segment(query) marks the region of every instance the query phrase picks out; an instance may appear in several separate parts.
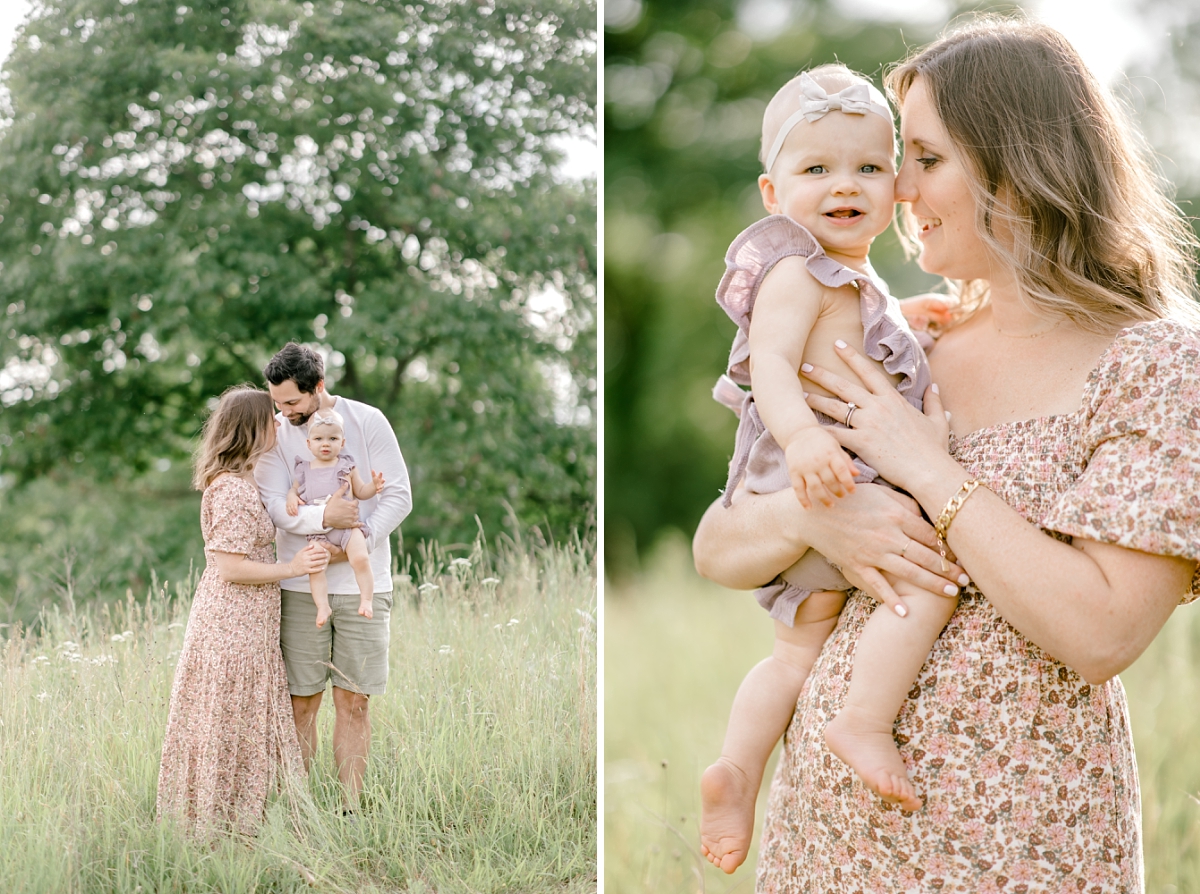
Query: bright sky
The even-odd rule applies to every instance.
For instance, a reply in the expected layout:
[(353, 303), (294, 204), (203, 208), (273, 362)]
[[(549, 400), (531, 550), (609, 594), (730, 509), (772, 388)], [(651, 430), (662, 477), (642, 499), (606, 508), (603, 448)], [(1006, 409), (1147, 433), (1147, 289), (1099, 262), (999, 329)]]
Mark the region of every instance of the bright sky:
[[(1152, 51), (1153, 41), (1147, 25), (1135, 15), (1135, 0), (1028, 0), (1028, 11), (1035, 17), (1064, 34), (1100, 79), (1109, 83), (1134, 57)], [(879, 18), (943, 21), (955, 4), (944, 0), (836, 0), (842, 8)]]

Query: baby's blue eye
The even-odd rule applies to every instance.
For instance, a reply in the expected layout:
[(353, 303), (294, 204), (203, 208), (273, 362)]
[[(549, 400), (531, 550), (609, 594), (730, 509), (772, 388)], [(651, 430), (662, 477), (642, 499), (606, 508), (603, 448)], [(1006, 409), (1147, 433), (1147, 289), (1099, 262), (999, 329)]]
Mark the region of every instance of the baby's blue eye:
[(806, 173), (821, 174), (826, 173), (825, 166), (821, 165), (815, 165), (805, 170)]

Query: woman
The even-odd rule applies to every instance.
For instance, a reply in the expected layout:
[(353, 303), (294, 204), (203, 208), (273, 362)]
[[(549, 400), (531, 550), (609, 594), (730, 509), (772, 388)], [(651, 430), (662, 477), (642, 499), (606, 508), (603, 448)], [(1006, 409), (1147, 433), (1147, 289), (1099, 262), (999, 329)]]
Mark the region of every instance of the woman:
[(314, 543), (289, 563), (276, 563), (274, 547), (275, 530), (252, 479), (253, 463), (275, 445), (276, 420), (270, 395), (249, 385), (228, 389), (205, 425), (196, 458), (193, 484), (202, 491), (201, 522), (207, 565), (197, 587), (173, 684), (158, 787), (158, 816), (175, 818), (189, 834), (203, 836), (223, 830), (252, 834), (262, 820), (268, 793), (279, 785), (284, 773), (303, 774), (279, 642), (280, 580), (324, 570), (329, 554)]
[(862, 384), (816, 369), (807, 374), (810, 407), (851, 423), (838, 440), (915, 498), (943, 535), (941, 543), (917, 516), (875, 488), (861, 488), (834, 508), (804, 512), (790, 495), (744, 496), (729, 510), (711, 507), (696, 536), (697, 567), (731, 587), (758, 584), (787, 567), (810, 546), (840, 565), (850, 580), (891, 601), (896, 597), (877, 568), (924, 586), (947, 550), (972, 579), (896, 721), (895, 734), (925, 807), (907, 814), (874, 798), (824, 746), (824, 728), (842, 705), (856, 638), (873, 604), (863, 592), (852, 597), (801, 695), (772, 788), (758, 868), (760, 891), (1142, 891), (1139, 793), (1123, 692), (1116, 675), (1145, 650), (1176, 604), (1200, 593), (1200, 336), (1194, 322), (1192, 240), (1105, 94), (1071, 47), (1053, 30), (1019, 21), (984, 19), (949, 35), (898, 67), (887, 80), (900, 105), (904, 159), (895, 190), (915, 218), (922, 268), (959, 282), (959, 319), (930, 354), (934, 382), (921, 416), (851, 350), (838, 350)]

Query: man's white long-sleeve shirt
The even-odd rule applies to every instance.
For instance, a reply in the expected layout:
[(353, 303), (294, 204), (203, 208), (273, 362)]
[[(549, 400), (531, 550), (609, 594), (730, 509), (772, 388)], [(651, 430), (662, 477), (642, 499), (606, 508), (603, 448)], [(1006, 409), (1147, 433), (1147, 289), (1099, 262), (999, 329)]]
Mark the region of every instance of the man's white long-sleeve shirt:
[[(381, 493), (359, 503), (359, 519), (369, 527), (370, 535), (367, 540), (376, 593), (392, 591), (390, 535), (411, 511), (412, 503), (409, 475), (392, 428), (381, 411), (364, 403), (338, 397), (333, 407), (345, 420), (345, 444), (343, 451), (354, 458), (360, 477), (369, 483), (372, 470), (383, 473), (385, 485)], [(322, 523), (324, 505), (300, 506), (298, 516), (289, 516), (286, 510), (287, 493), (292, 488), (294, 463), (297, 457), (310, 462), (314, 457), (307, 447), (306, 426), (294, 426), (280, 414), (276, 414), (282, 425), (278, 426), (276, 447), (257, 461), (254, 477), (265, 505), (277, 529), (277, 555), (280, 562), (288, 562), (308, 543), (306, 535), (329, 531)], [(358, 586), (348, 562), (327, 566), (328, 593), (357, 594)], [(308, 576), (281, 581), (281, 587), (291, 591), (311, 592)]]

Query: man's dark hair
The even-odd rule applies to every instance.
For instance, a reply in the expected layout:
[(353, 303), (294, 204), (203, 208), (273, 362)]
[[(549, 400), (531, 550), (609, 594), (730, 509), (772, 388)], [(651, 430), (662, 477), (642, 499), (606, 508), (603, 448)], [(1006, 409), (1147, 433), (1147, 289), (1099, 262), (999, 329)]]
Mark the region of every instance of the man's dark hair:
[(265, 377), (270, 384), (277, 386), (288, 380), (294, 381), (299, 391), (308, 394), (314, 394), (318, 383), (324, 379), (324, 366), (322, 358), (316, 351), (297, 343), (289, 342), (272, 358), (263, 371)]

